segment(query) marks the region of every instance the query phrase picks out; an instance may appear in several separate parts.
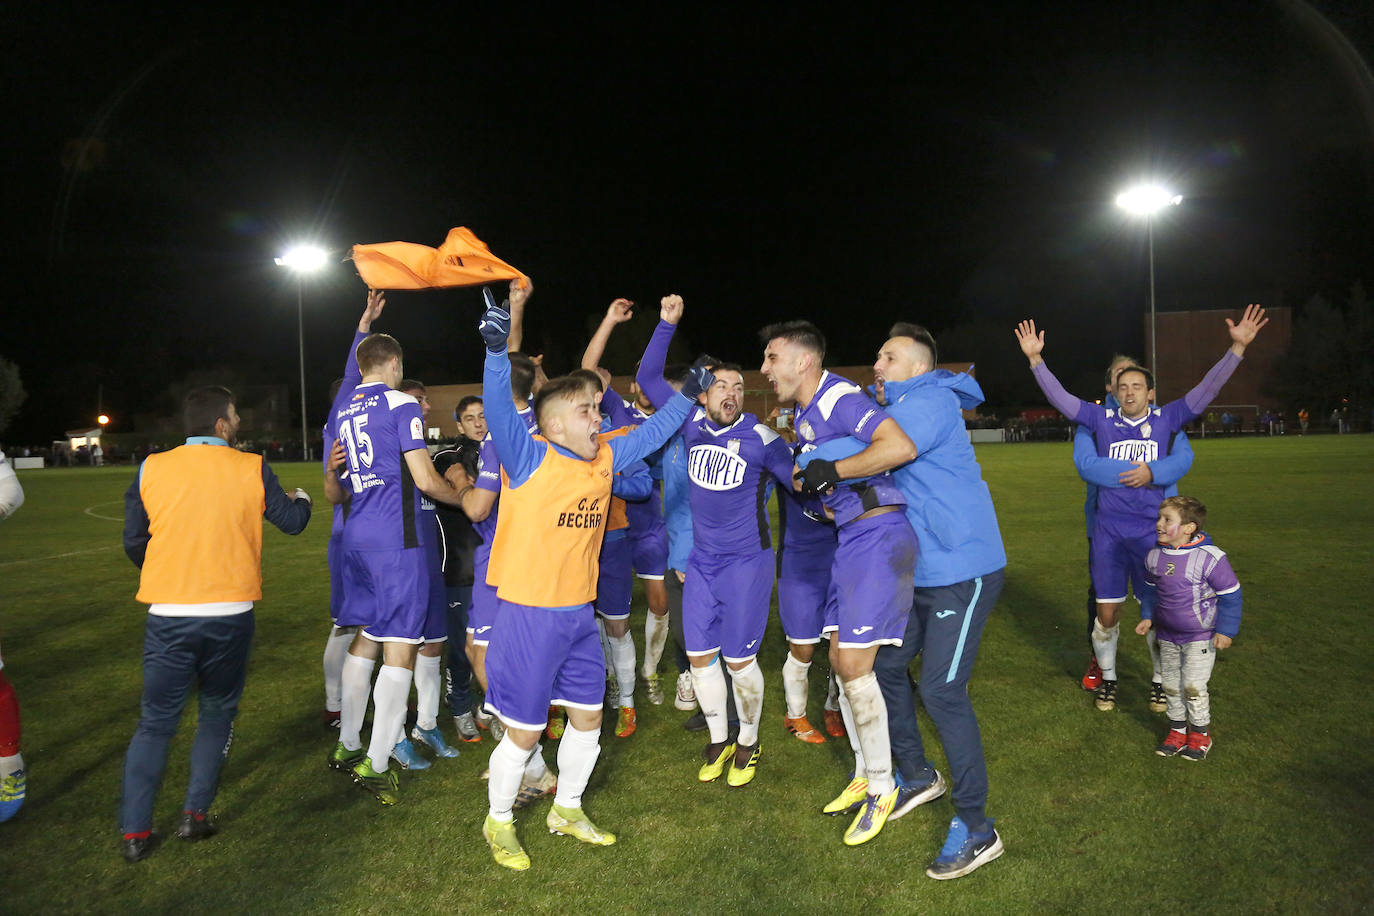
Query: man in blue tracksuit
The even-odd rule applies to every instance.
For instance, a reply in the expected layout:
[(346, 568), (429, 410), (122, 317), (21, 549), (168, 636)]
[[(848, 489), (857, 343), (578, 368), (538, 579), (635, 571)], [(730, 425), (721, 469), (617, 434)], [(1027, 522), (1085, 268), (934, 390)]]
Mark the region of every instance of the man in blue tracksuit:
[[(914, 578), (914, 600), (902, 644), (881, 647), (873, 664), (887, 705), (891, 748), (900, 776), (900, 792), (891, 820), (945, 793), (945, 779), (927, 762), (917, 724), (907, 667), (917, 654), (922, 655), (919, 689), (922, 702), (935, 723), (950, 766), (955, 812), (943, 849), (926, 870), (930, 878), (957, 878), (1002, 855), (1003, 845), (984, 809), (988, 785), (980, 732), (967, 689), (985, 623), (1002, 589), (1006, 559), (992, 501), (968, 437), (961, 412), (983, 402), (982, 390), (970, 375), (936, 369), (936, 346), (929, 332), (915, 324), (895, 324), (875, 363), (875, 397), (916, 446), (918, 458), (891, 472), (906, 501), (906, 512), (919, 543)], [(824, 445), (798, 461), (835, 460), (853, 453), (862, 443), (842, 440)]]

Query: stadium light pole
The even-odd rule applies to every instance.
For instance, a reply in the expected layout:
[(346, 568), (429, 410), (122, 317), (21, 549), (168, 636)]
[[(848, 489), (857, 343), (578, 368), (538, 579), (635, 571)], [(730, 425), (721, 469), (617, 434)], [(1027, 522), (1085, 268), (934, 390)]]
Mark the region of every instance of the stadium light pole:
[(1149, 269), (1150, 333), (1150, 369), (1154, 374), (1156, 390), (1159, 384), (1159, 367), (1157, 357), (1156, 309), (1155, 292), (1155, 271), (1153, 241), (1153, 224), (1155, 216), (1166, 207), (1179, 205), (1183, 197), (1157, 184), (1141, 184), (1130, 187), (1118, 194), (1115, 200), (1116, 204), (1132, 216), (1143, 217), (1146, 221)]
[(297, 285), (299, 363), (300, 371), (302, 460), (310, 460), (307, 435), (306, 395), (304, 364), (303, 310), (303, 282), (305, 275), (317, 272), (325, 266), (327, 254), (322, 248), (310, 245), (298, 245), (287, 250), (282, 257), (275, 258), (276, 265), (285, 267), (295, 274)]

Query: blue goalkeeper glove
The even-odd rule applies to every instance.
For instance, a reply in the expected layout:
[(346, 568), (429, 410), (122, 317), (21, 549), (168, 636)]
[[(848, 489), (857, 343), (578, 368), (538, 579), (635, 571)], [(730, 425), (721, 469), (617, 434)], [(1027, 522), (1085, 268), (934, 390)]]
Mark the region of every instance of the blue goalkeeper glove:
[(703, 392), (710, 388), (714, 383), (715, 377), (707, 367), (708, 363), (713, 362), (709, 357), (703, 356), (698, 359), (690, 368), (681, 388), (681, 393), (693, 401)]
[(488, 288), (483, 288), (482, 293), (486, 304), (486, 308), (479, 326), (479, 332), (490, 352), (506, 352), (510, 329), (510, 315), (509, 311), (497, 305), (493, 296)]

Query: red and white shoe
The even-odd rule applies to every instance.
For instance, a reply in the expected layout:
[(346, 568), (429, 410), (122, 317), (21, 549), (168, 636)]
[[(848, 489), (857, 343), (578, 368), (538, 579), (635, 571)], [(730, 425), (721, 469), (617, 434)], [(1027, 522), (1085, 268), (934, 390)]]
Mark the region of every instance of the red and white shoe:
[(1180, 756), (1189, 761), (1200, 761), (1206, 758), (1212, 744), (1212, 740), (1208, 734), (1189, 730), (1187, 745), (1180, 752)]
[(1086, 691), (1094, 691), (1102, 684), (1102, 672), (1095, 657), (1091, 657), (1089, 665), (1081, 680), (1082, 689)]

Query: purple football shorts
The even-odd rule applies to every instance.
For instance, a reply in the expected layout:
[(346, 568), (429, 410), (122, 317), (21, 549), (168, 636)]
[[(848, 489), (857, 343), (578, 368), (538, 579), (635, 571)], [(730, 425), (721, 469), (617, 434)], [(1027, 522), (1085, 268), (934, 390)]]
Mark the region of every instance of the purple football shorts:
[(916, 537), (903, 512), (897, 511), (850, 523), (840, 528), (831, 581), (831, 595), (824, 631), (838, 633), (838, 646), (842, 648), (863, 648), (884, 644), (901, 645), (913, 599), (913, 582), (917, 548)]
[(339, 627), (362, 626), (364, 635), (378, 642), (397, 641), (417, 644), (421, 642), (429, 601), (429, 578), (424, 547), (407, 549), (343, 551), (344, 602), (336, 622)]
[(688, 561), (684, 585), (682, 614), (685, 648), (688, 655), (701, 656), (719, 651), (727, 661), (744, 661), (758, 654), (767, 625), (775, 562), (772, 548), (765, 547), (751, 554), (714, 555), (694, 547)]
[(489, 686), (485, 703), (507, 726), (536, 732), (546, 726), (549, 705), (554, 704), (589, 710), (601, 710), (605, 696), (605, 666), (600, 638), (591, 604), (569, 611), (537, 608), (500, 601), (501, 626), (494, 633), (485, 658)]

